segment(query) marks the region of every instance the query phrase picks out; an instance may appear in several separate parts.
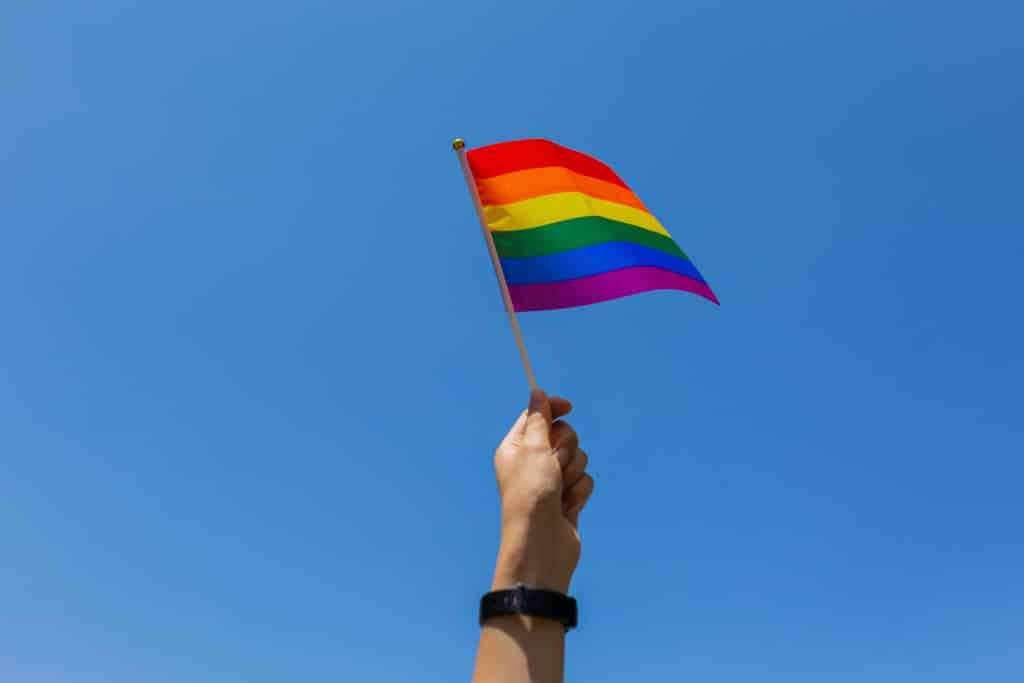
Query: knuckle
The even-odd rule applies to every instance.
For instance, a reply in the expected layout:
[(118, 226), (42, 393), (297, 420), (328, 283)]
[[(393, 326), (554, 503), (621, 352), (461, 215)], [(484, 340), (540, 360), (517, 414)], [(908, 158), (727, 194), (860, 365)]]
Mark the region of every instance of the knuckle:
[(555, 436), (558, 444), (575, 447), (578, 443), (578, 436), (572, 426), (568, 422), (560, 421), (555, 426)]
[(497, 449), (494, 454), (493, 459), (495, 466), (499, 466), (511, 460), (514, 455), (514, 449), (503, 446)]
[(558, 448), (556, 451), (556, 456), (559, 463), (560, 467), (565, 468), (571, 467), (573, 456), (572, 452), (564, 448)]

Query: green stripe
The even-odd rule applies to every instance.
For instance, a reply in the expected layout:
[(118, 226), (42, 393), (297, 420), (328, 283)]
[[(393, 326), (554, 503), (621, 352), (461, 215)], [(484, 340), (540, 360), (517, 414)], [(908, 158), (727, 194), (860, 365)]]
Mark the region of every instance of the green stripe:
[(596, 216), (590, 216), (553, 223), (528, 230), (492, 231), (494, 243), (501, 258), (524, 258), (552, 254), (606, 242), (630, 242), (644, 245), (672, 255), (688, 258), (672, 239), (660, 234), (625, 223)]

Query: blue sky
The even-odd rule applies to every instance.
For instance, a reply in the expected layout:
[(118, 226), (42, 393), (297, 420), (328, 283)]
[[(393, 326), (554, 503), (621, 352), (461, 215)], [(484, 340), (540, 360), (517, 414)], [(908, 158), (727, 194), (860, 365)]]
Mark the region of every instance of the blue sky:
[(539, 3), (347, 3), (299, 1), (288, 3), (6, 2), (0, 10), (0, 600), (0, 679), (22, 682), (465, 681), (476, 645), (476, 601), (489, 582), (498, 521), (490, 454), (528, 394), (450, 141), (459, 134), (472, 146), (521, 137), (547, 137), (610, 162), (676, 236), (723, 300), (721, 309), (683, 293), (657, 292), (587, 308), (525, 315), (521, 321), (541, 384), (570, 398), (598, 487), (583, 521), (584, 556), (574, 584), (583, 626), (569, 637), (569, 681), (1019, 681), (1024, 674), (1024, 544), (1021, 284), (1022, 12), (1014, 2)]

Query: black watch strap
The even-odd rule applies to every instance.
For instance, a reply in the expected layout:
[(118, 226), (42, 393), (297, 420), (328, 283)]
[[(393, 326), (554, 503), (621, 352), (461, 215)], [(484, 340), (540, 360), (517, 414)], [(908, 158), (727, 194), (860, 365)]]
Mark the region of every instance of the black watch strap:
[(550, 619), (560, 622), (567, 631), (577, 626), (577, 603), (575, 599), (557, 591), (529, 587), (520, 583), (510, 589), (494, 591), (486, 594), (481, 598), (480, 609), (480, 623), (491, 617), (513, 614), (519, 614)]

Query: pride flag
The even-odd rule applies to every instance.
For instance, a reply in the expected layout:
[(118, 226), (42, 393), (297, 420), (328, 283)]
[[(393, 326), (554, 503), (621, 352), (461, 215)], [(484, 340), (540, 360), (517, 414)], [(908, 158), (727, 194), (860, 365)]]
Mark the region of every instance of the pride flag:
[(515, 311), (546, 310), (586, 305), (652, 290), (683, 290), (720, 303), (695, 266), (637, 196), (610, 167), (592, 157), (540, 138), (497, 143), (466, 152), (485, 220), (493, 240)]

